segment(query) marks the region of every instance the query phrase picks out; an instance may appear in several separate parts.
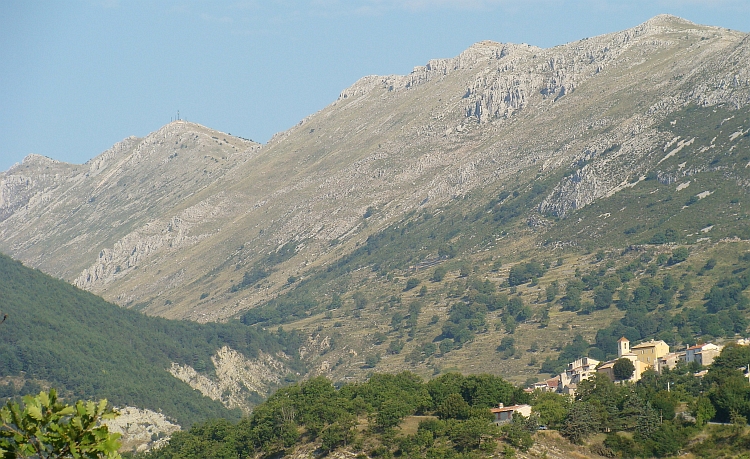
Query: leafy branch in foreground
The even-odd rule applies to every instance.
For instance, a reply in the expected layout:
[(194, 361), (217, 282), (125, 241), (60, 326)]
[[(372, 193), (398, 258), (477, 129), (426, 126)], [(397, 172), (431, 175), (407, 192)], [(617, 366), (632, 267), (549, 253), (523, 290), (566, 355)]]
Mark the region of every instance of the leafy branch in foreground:
[(102, 420), (111, 419), (117, 416), (116, 412), (107, 408), (107, 400), (103, 399), (97, 403), (90, 401), (79, 401), (73, 406), (58, 402), (56, 390), (52, 389), (47, 393), (42, 391), (36, 396), (24, 396), (22, 405), (9, 401), (0, 410), (0, 457), (15, 458), (84, 458), (91, 459), (105, 457), (109, 459), (121, 458), (118, 452), (120, 446), (119, 433), (109, 433), (107, 425), (100, 425)]

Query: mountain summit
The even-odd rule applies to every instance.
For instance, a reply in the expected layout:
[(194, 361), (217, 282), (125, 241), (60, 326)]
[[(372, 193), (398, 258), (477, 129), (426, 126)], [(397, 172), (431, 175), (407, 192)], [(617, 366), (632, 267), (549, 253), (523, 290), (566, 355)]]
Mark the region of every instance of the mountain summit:
[[(546, 49), (485, 41), (474, 45), (454, 58), (432, 60), (407, 75), (366, 76), (344, 91), (334, 103), (262, 145), (184, 121), (173, 122), (142, 139), (130, 137), (83, 165), (71, 165), (32, 155), (0, 175), (0, 251), (124, 306), (167, 317), (209, 321), (226, 319), (268, 301), (316, 271), (333, 266), (380, 231), (422, 212), (437, 216), (449, 206), (462, 205), (476, 213), (505, 190), (536, 189), (541, 199), (512, 216), (540, 229), (570, 217), (582, 208), (613, 197), (652, 174), (665, 182), (709, 168), (704, 162), (672, 164), (678, 153), (711, 147), (710, 139), (692, 139), (678, 131), (689, 107), (714, 108), (742, 114), (750, 102), (750, 40), (746, 34), (692, 23), (662, 14), (634, 28)], [(743, 183), (745, 172), (727, 171), (727, 180)], [(564, 246), (578, 243), (573, 239), (557, 241)], [(437, 258), (438, 248), (424, 249)]]

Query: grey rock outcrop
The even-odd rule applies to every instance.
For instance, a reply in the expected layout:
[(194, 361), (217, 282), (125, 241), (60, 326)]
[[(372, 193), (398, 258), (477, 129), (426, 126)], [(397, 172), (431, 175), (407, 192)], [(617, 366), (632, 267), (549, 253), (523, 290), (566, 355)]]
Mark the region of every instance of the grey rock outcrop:
[(271, 389), (278, 386), (281, 382), (281, 378), (288, 370), (282, 360), (260, 352), (256, 359), (249, 359), (230, 348), (225, 346), (216, 353), (211, 359), (216, 370), (215, 376), (211, 377), (197, 372), (190, 366), (173, 363), (169, 370), (172, 375), (189, 385), (211, 399), (222, 402), (227, 408), (240, 408), (248, 415), (251, 411), (252, 405), (248, 398), (251, 394), (263, 396), (268, 396)]

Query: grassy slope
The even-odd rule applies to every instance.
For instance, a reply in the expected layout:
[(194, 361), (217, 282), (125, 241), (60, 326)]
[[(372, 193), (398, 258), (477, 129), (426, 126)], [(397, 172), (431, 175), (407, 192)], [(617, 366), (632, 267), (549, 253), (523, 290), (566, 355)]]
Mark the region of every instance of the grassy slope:
[[(395, 371), (407, 368), (425, 375), (456, 369), (466, 372), (493, 371), (518, 382), (537, 375), (539, 362), (554, 355), (579, 332), (592, 344), (598, 330), (623, 317), (624, 312), (614, 307), (584, 315), (562, 310), (560, 303), (545, 303), (544, 288), (556, 279), (560, 285), (559, 301), (566, 283), (575, 276), (604, 268), (607, 275), (614, 275), (616, 269), (642, 259), (633, 272), (635, 278), (624, 287), (632, 293), (642, 279), (662, 280), (667, 273), (678, 281), (672, 303), (647, 313), (670, 316), (691, 309), (705, 312), (703, 295), (720, 279), (739, 269), (737, 255), (749, 250), (748, 237), (746, 190), (748, 182), (746, 165), (750, 160), (749, 111), (688, 107), (658, 128), (683, 141), (696, 140), (659, 164), (677, 144), (650, 153), (650, 171), (644, 180), (632, 179), (633, 186), (578, 210), (565, 218), (541, 217), (541, 224), (527, 224), (535, 206), (560, 178), (559, 171), (552, 175), (522, 176), (480, 196), (458, 199), (434, 212), (415, 212), (371, 238), (352, 253), (291, 288), (286, 298), (293, 299), (302, 293), (314, 299), (296, 315), (273, 316), (277, 303), (269, 304), (267, 317), (257, 311), (249, 313), (253, 319), (272, 317), (263, 324), (287, 323), (286, 327), (335, 336), (339, 348), (349, 347), (358, 351), (325, 358), (338, 364), (333, 374), (338, 377), (360, 377), (366, 373), (365, 356), (380, 354), (379, 370)], [(519, 325), (513, 336), (496, 326), (503, 311), (491, 311), (485, 315), (485, 327), (461, 349), (442, 354), (438, 352), (417, 365), (404, 359), (414, 348), (429, 342), (436, 344), (453, 303), (468, 300), (464, 288), (468, 279), (459, 277), (460, 266), (469, 266), (470, 276), (489, 280), (501, 294), (519, 295), (533, 311), (532, 319)], [(504, 283), (511, 265), (532, 259), (552, 265), (536, 286), (520, 285), (514, 294)], [(407, 327), (391, 327), (391, 318), (397, 312), (407, 317), (409, 304), (416, 299), (423, 303), (414, 333), (409, 334)], [(449, 272), (441, 282), (429, 281), (435, 267), (419, 269), (418, 263), (450, 251), (455, 257), (438, 262)], [(672, 266), (656, 262), (659, 254), (670, 255), (678, 245), (690, 249), (689, 261)], [(510, 360), (494, 350), (503, 337), (514, 337), (518, 351)], [(401, 354), (388, 354), (388, 345), (396, 339), (406, 342)], [(674, 240), (666, 244), (651, 244), (668, 230), (674, 230)], [(416, 277), (422, 283), (413, 290), (403, 291), (407, 277)], [(549, 306), (550, 326), (541, 329), (538, 318)], [(368, 300), (364, 308), (358, 309), (353, 298), (357, 292)], [(716, 269), (700, 272), (709, 258), (717, 259)], [(342, 306), (330, 306), (333, 292), (343, 296)], [(705, 331), (696, 328), (691, 339), (721, 337), (705, 335)], [(687, 296), (678, 294), (690, 283), (695, 291)], [(593, 254), (601, 249), (605, 259), (598, 263)], [(592, 300), (593, 290), (582, 294), (584, 302)], [(427, 296), (417, 297), (422, 285), (427, 286)], [(385, 334), (386, 339), (377, 345), (377, 332)], [(693, 197), (705, 191), (712, 192), (704, 198)], [(678, 335), (670, 344), (679, 345), (682, 339)]]

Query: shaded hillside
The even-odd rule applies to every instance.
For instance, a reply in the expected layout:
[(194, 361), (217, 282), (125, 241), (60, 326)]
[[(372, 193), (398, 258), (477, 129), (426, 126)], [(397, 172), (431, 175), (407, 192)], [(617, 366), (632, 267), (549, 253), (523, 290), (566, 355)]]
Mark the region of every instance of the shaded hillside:
[(172, 363), (189, 364), (209, 375), (213, 370), (212, 357), (220, 347), (229, 345), (251, 359), (262, 352), (276, 353), (286, 351), (287, 345), (292, 344), (291, 355), (295, 355), (297, 344), (291, 336), (286, 341), (278, 336), (249, 328), (237, 323), (201, 325), (185, 321), (174, 321), (151, 317), (113, 305), (92, 294), (24, 266), (0, 254), (0, 311), (8, 317), (0, 327), (0, 377), (8, 377), (0, 387), (4, 397), (38, 389), (38, 385), (52, 385), (71, 397), (94, 398), (107, 398), (117, 406), (130, 405), (162, 412), (185, 427), (203, 419), (221, 417), (234, 419), (239, 417), (238, 410), (228, 411), (220, 402), (209, 399), (166, 371)]

